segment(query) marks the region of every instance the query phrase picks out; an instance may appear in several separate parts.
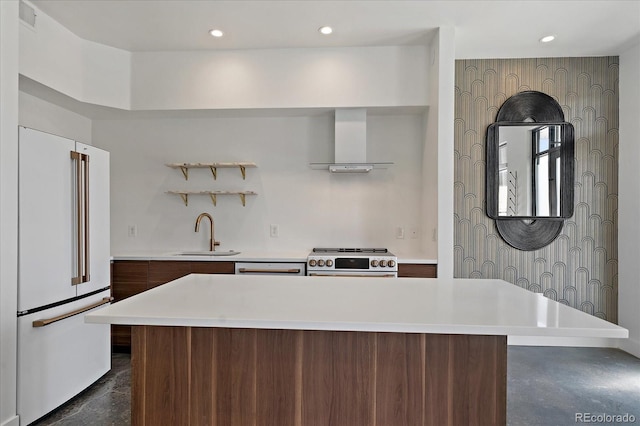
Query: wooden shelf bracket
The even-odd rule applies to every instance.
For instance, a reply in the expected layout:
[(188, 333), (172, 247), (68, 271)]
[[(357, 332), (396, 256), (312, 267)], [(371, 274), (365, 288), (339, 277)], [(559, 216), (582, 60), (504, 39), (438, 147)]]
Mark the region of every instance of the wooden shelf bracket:
[(188, 167), (180, 166), (180, 170), (181, 170), (185, 178), (185, 180), (188, 180), (188, 175), (189, 169)]

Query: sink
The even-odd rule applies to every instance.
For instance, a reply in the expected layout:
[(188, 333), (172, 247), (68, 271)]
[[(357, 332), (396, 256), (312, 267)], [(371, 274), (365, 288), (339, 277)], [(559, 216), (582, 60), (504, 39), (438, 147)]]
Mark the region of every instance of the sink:
[(239, 251), (228, 250), (229, 251), (188, 251), (175, 253), (175, 255), (182, 256), (231, 256), (236, 255), (240, 253)]

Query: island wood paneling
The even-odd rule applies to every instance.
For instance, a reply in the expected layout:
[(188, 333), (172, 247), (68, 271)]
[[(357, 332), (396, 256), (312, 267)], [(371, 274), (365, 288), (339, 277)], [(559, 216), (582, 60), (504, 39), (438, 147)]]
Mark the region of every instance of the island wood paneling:
[(250, 426), (351, 426), (506, 425), (506, 337), (455, 335), (279, 330), (134, 326), (132, 373), (132, 425), (174, 424)]
[[(191, 424), (189, 407), (190, 397), (190, 344), (191, 330), (183, 327), (134, 327), (132, 341), (135, 347), (143, 347), (142, 356), (137, 352), (132, 354), (132, 413), (136, 413), (132, 420), (133, 424), (185, 426)], [(162, 408), (149, 410), (148, 407), (160, 407)]]
[(256, 330), (250, 329), (215, 329), (214, 350), (213, 355), (215, 362), (213, 370), (213, 378), (215, 385), (215, 425), (233, 426), (256, 425)]
[(425, 365), (426, 369), (426, 404), (425, 411), (432, 414), (426, 418), (425, 425), (432, 426), (449, 425), (506, 425), (506, 336), (448, 335), (427, 335), (427, 336)]
[(216, 389), (214, 385), (214, 367), (217, 363), (214, 350), (214, 338), (213, 334), (216, 329), (206, 328), (191, 328), (191, 353), (190, 386), (192, 389), (189, 408), (193, 424), (200, 425), (211, 425), (215, 424), (214, 415), (216, 408), (215, 402), (217, 398)]
[(383, 425), (406, 426), (420, 425), (424, 424), (423, 413), (424, 395), (425, 351), (425, 335), (417, 334), (389, 333), (378, 333), (377, 337), (376, 360), (376, 381), (385, 385), (376, 387), (376, 401), (385, 401), (385, 403), (376, 404), (376, 424)]
[(375, 350), (375, 333), (338, 332), (326, 331), (305, 331), (303, 335), (302, 378), (302, 426), (323, 426), (340, 425), (363, 426), (374, 425)]
[(302, 333), (288, 330), (257, 330), (256, 389), (256, 406), (257, 426), (269, 426), (273, 425), (286, 426), (294, 426), (298, 424), (295, 418), (299, 416), (301, 397), (295, 390), (300, 389), (298, 365)]

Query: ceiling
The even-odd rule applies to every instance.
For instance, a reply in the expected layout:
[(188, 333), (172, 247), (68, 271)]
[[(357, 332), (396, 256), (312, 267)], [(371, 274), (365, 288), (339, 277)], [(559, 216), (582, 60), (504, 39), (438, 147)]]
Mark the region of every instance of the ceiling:
[[(243, 1), (95, 0), (31, 0), (32, 4), (82, 38), (129, 51), (167, 51), (233, 49), (302, 48), (420, 44), (428, 42), (439, 26), (452, 26), (455, 31), (455, 58), (496, 58), (618, 55), (640, 37), (640, 0), (614, 1), (580, 1), (576, 0), (554, 1), (511, 0), (507, 1), (440, 1), (422, 0), (408, 1), (300, 0), (278, 1)], [(332, 25), (335, 33), (324, 37), (316, 30), (323, 25)], [(218, 28), (226, 32), (223, 38), (214, 38), (207, 34), (211, 28)], [(549, 33), (557, 36), (555, 41), (543, 45), (538, 40)]]

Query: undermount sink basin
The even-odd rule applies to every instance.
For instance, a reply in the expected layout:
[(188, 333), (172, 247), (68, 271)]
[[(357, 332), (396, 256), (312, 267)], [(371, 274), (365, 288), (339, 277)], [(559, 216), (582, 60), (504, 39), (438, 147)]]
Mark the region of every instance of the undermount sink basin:
[(230, 256), (239, 254), (241, 252), (230, 250), (226, 251), (191, 251), (179, 252), (175, 255), (182, 256)]

